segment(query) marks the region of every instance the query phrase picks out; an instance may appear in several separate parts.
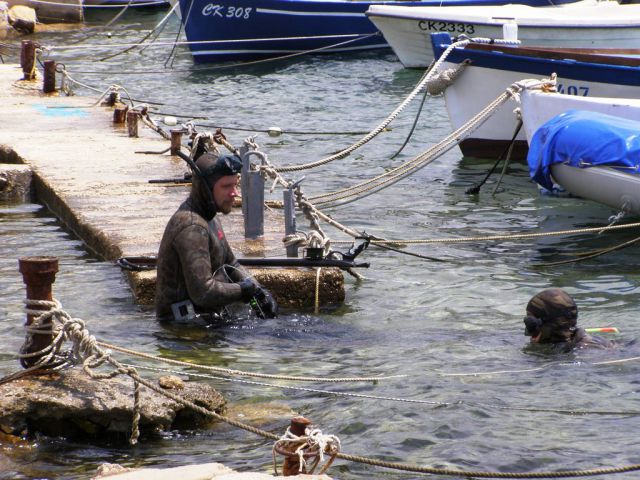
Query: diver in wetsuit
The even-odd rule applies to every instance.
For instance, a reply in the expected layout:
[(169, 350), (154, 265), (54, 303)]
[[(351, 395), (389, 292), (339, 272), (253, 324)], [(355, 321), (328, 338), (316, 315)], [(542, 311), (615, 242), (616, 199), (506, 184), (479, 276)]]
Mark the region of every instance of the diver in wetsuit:
[(225, 215), (231, 212), (233, 201), (238, 194), (237, 187), (242, 164), (238, 155), (225, 155), (217, 156), (211, 153), (203, 153), (195, 162), (197, 169), (193, 175), (190, 195), (172, 216), (165, 229), (158, 253), (156, 295), (155, 304), (157, 319), (167, 321), (189, 321), (198, 320), (210, 323), (220, 319), (226, 310), (225, 306), (235, 302), (251, 302), (258, 316), (270, 318), (277, 316), (278, 306), (272, 294), (259, 284), (237, 261), (228, 243), (217, 214)]
[(575, 348), (587, 347), (606, 348), (612, 347), (613, 343), (599, 337), (590, 335), (583, 329), (577, 326), (578, 308), (573, 298), (560, 288), (552, 288), (541, 291), (528, 302), (524, 319), (525, 327), (525, 335), (530, 336), (532, 343), (547, 344), (555, 344), (563, 351), (567, 352)]

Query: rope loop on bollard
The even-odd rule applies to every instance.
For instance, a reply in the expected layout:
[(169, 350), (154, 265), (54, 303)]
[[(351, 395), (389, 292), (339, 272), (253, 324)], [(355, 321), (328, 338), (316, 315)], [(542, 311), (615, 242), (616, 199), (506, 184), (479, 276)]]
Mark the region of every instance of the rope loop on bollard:
[[(322, 474), (328, 470), (340, 451), (341, 446), (339, 438), (334, 435), (324, 435), (320, 429), (310, 426), (305, 429), (305, 434), (301, 436), (296, 435), (291, 431), (291, 427), (288, 427), (285, 433), (274, 444), (272, 449), (274, 470), (276, 477), (278, 473), (276, 458), (276, 454), (280, 455), (290, 460), (297, 460), (298, 465), (298, 473), (313, 474), (318, 465), (322, 462), (325, 462), (321, 468), (318, 474)], [(325, 453), (330, 456), (326, 462), (325, 461)]]

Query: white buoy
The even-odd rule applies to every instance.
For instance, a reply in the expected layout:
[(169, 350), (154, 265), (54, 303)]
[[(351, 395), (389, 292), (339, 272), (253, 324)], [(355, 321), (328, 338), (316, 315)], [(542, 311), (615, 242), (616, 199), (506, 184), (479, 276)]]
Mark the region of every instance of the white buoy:
[(513, 22), (509, 22), (504, 24), (503, 25), (503, 39), (506, 40), (515, 42), (518, 41), (518, 27), (517, 23)]
[(281, 128), (277, 127), (269, 127), (268, 130), (268, 135), (272, 137), (277, 137), (281, 135), (283, 133)]
[(163, 119), (163, 123), (168, 126), (173, 126), (177, 125), (177, 118), (173, 116), (165, 116)]

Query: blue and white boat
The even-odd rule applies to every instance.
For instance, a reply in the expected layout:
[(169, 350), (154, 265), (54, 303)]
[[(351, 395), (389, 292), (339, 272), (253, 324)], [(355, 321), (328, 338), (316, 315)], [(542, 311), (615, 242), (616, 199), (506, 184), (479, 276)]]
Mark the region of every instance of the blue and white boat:
[[(465, 62), (469, 62), (455, 82), (446, 88), (444, 95), (450, 120), (454, 129), (460, 128), (512, 85), (525, 79), (543, 79), (557, 73), (556, 90), (562, 94), (586, 97), (640, 98), (640, 49), (570, 49), (491, 45), (472, 42), (465, 46), (453, 48), (442, 65), (443, 69), (456, 67)], [(517, 124), (517, 118), (513, 110), (519, 106), (516, 102), (506, 102), (494, 114), (459, 145), (465, 156), (496, 158), (509, 143)], [(452, 43), (449, 34), (431, 34), (434, 55), (439, 58)], [(514, 158), (525, 158), (527, 149), (525, 134), (521, 131), (518, 136), (513, 154)]]
[[(503, 5), (509, 0), (441, 0), (383, 1), (379, 2), (358, 0), (253, 0), (213, 2), (209, 0), (172, 0), (179, 2), (179, 12), (194, 60), (200, 62), (242, 61), (295, 55), (305, 52), (348, 52), (384, 48), (388, 48), (387, 42), (365, 15), (365, 11), (373, 4), (403, 5), (407, 6), (426, 5), (436, 6), (447, 5), (467, 6), (474, 5)], [(546, 6), (557, 3), (566, 3), (573, 0), (522, 0), (521, 3), (537, 6)]]
[(524, 46), (592, 48), (640, 46), (640, 4), (623, 4), (608, 0), (583, 0), (578, 2), (563, 4), (558, 7), (536, 8), (521, 4), (512, 4), (500, 6), (489, 6), (485, 5), (464, 7), (451, 6), (447, 3), (444, 8), (421, 6), (410, 7), (386, 5), (372, 5), (366, 14), (381, 32), (405, 67), (412, 68), (426, 68), (433, 59), (431, 48), (430, 34), (440, 32), (471, 37), (500, 38), (506, 25)]

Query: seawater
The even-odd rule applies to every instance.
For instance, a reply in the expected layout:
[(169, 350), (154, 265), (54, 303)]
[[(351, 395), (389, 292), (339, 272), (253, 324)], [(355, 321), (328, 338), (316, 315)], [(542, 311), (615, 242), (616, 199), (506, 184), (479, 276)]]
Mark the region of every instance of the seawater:
[[(286, 311), (275, 320), (239, 319), (217, 329), (167, 329), (155, 322), (152, 312), (136, 305), (122, 273), (115, 265), (95, 258), (43, 207), (34, 203), (0, 204), (1, 374), (9, 374), (20, 368), (14, 356), (22, 343), (24, 285), (16, 265), (18, 257), (47, 254), (61, 258), (53, 293), (68, 312), (87, 321), (88, 328), (99, 339), (149, 353), (194, 362), (267, 373), (335, 377), (381, 375), (407, 375), (375, 384), (297, 384), (279, 381), (268, 387), (194, 377), (219, 389), (231, 403), (278, 402), (313, 420), (325, 433), (339, 436), (344, 452), (404, 463), (479, 471), (545, 471), (602, 468), (638, 463), (638, 362), (605, 365), (600, 362), (638, 356), (639, 325), (637, 247), (632, 247), (579, 263), (549, 267), (539, 266), (634, 239), (634, 232), (407, 247), (411, 251), (443, 260), (435, 262), (370, 247), (359, 259), (372, 263), (361, 283), (346, 275), (346, 301), (339, 308), (321, 313)], [(207, 69), (194, 65), (188, 51), (180, 46), (170, 60), (170, 45), (137, 49), (100, 62), (148, 33), (166, 12), (152, 10), (126, 14), (106, 28), (115, 11), (91, 15), (86, 29), (42, 34), (36, 37), (82, 86), (74, 89), (91, 103), (112, 84), (121, 85), (131, 97), (148, 102), (158, 114), (205, 118), (198, 123), (223, 127), (233, 144), (252, 134), (275, 164), (304, 163), (322, 158), (360, 138), (328, 132), (367, 132), (389, 114), (413, 88), (423, 72), (404, 70), (391, 52), (305, 57), (244, 67)], [(522, 163), (512, 163), (495, 195), (496, 175), (477, 197), (466, 195), (464, 190), (482, 178), (492, 162), (462, 157), (455, 148), (419, 172), (388, 189), (330, 212), (335, 219), (353, 228), (393, 239), (427, 239), (559, 230), (606, 224), (612, 210), (581, 199), (540, 196)], [(101, 463), (109, 462), (131, 467), (165, 467), (219, 461), (242, 471), (271, 471), (271, 442), (223, 424), (207, 431), (169, 432), (133, 447), (108, 443), (79, 443), (59, 438), (37, 438), (25, 448), (7, 447), (0, 456), (0, 478), (87, 479)], [(428, 98), (407, 147), (393, 160), (418, 114), (419, 97), (391, 124), (393, 128), (347, 158), (291, 177), (302, 178), (305, 192), (310, 195), (347, 187), (407, 161), (450, 133), (443, 97)], [(617, 326), (616, 350), (590, 350), (561, 355), (531, 350), (523, 333), (524, 304), (541, 288), (563, 287), (577, 299), (582, 326)], [(417, 475), (337, 460), (329, 472), (334, 478), (413, 478)], [(290, 389), (297, 386), (395, 399), (340, 396)], [(170, 42), (180, 33), (174, 18), (158, 36), (158, 42)], [(272, 138), (262, 131), (272, 126), (301, 133)], [(272, 421), (263, 427), (283, 434), (287, 421)], [(307, 221), (299, 216), (298, 227), (307, 230)], [(326, 226), (333, 239), (345, 237)], [(640, 478), (631, 472), (623, 478)]]

